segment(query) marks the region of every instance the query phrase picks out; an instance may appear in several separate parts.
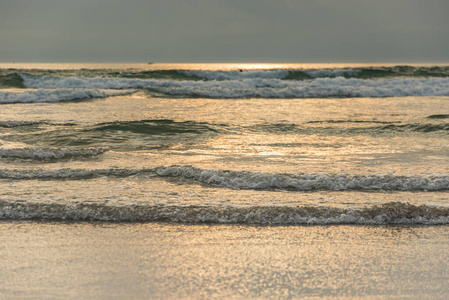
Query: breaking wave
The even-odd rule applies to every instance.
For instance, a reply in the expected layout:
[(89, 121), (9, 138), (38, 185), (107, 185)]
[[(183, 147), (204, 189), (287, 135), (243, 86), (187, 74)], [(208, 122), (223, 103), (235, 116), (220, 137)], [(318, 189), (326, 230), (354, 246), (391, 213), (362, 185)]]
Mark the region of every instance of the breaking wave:
[(412, 224), (435, 225), (449, 224), (449, 208), (422, 205), (418, 206), (406, 203), (392, 202), (377, 206), (354, 209), (337, 208), (333, 207), (292, 206), (250, 206), (246, 207), (236, 206), (217, 207), (203, 206), (134, 205), (115, 206), (102, 203), (95, 204), (85, 203), (69, 204), (49, 203), (12, 202), (0, 200), (0, 219), (15, 220), (33, 219), (38, 220), (106, 221), (119, 222), (164, 222), (197, 223), (238, 224), (280, 225), (319, 225), (342, 224), (378, 225), (393, 224)]
[[(167, 95), (190, 97), (225, 98), (321, 98), (344, 97), (394, 97), (417, 96), (449, 96), (449, 78), (427, 79), (384, 79), (380, 80), (348, 79), (343, 77), (314, 79), (305, 81), (287, 81), (279, 79), (254, 78), (248, 79), (220, 81), (216, 80), (208, 81), (196, 81), (188, 80), (184, 81), (162, 80), (141, 80), (117, 78), (73, 78), (56, 77), (24, 78), (25, 85), (30, 88), (60, 89), (52, 92), (53, 96), (59, 94), (64, 94), (63, 98), (72, 98), (107, 97), (106, 92), (92, 89), (131, 89), (148, 88)], [(40, 95), (48, 90), (39, 90), (31, 93), (38, 94), (33, 98), (42, 99), (50, 95)], [(20, 97), (16, 95), (7, 95), (3, 97), (3, 102), (8, 101), (8, 97), (15, 99)], [(72, 96), (66, 96), (69, 90)], [(95, 95), (85, 93), (97, 93)]]
[[(449, 70), (433, 73), (429, 71), (408, 71), (405, 67), (401, 72), (390, 69), (375, 68), (359, 69), (326, 69), (292, 70), (287, 69), (271, 70), (244, 71), (170, 71), (179, 74), (184, 74), (183, 78), (167, 76), (163, 77), (140, 76), (132, 77), (128, 74), (121, 77), (116, 74), (112, 77), (40, 76), (24, 74), (20, 75), (26, 88), (41, 89), (58, 89), (59, 94), (69, 89), (74, 93), (85, 93), (93, 90), (97, 93), (112, 89), (118, 90), (127, 89), (144, 89), (156, 96), (198, 97), (213, 98), (328, 98), (351, 97), (396, 97), (419, 96), (449, 96)], [(110, 95), (89, 95), (71, 96), (73, 98), (106, 97)], [(366, 74), (388, 74), (392, 76), (370, 76)], [(18, 96), (2, 96), (14, 98)]]

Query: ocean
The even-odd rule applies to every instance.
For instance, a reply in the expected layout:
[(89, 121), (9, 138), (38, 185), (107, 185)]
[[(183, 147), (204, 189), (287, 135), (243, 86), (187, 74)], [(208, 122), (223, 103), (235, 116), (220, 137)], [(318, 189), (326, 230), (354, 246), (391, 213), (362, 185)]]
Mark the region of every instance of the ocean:
[[(7, 271), (1, 279), (6, 283), (0, 291), (5, 297), (122, 298), (202, 298), (421, 297), (444, 298), (449, 292), (449, 279), (442, 268), (448, 267), (449, 201), (449, 65), (342, 64), (11, 64), (0, 64), (0, 230), (2, 237), (0, 268)], [(74, 249), (89, 249), (108, 259), (83, 261)], [(65, 266), (79, 267), (77, 281), (69, 270), (58, 264), (48, 267), (54, 258)], [(31, 261), (25, 249), (47, 249)], [(54, 254), (55, 249), (65, 244), (70, 246)], [(203, 254), (200, 268), (196, 250)], [(125, 262), (133, 254), (130, 270)], [(40, 277), (39, 269), (49, 276)]]

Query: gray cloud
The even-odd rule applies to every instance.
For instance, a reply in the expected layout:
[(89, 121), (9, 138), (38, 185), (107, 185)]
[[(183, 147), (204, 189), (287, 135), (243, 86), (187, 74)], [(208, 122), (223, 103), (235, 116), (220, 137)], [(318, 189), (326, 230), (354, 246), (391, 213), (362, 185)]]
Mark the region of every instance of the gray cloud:
[(145, 62), (149, 60), (163, 62), (347, 62), (393, 62), (441, 62), (449, 60), (449, 5), (446, 0), (379, 0), (375, 1), (341, 0), (334, 1), (322, 0), (214, 0), (76, 0), (0, 0), (0, 61), (111, 62)]

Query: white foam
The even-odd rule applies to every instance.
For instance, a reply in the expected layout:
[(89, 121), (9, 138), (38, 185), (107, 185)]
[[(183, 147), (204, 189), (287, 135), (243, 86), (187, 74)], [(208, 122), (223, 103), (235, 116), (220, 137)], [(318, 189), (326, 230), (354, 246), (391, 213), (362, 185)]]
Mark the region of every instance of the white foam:
[[(140, 174), (155, 173), (162, 177), (180, 177), (211, 185), (237, 189), (249, 189), (262, 190), (285, 189), (295, 191), (330, 190), (335, 191), (358, 190), (380, 191), (384, 190), (399, 191), (444, 191), (449, 190), (449, 175), (436, 175), (408, 176), (373, 174), (327, 174), (323, 173), (311, 174), (286, 174), (243, 171), (212, 170), (196, 168), (191, 166), (171, 166), (169, 167), (159, 167), (148, 169), (60, 169), (45, 170), (37, 169), (33, 170), (27, 169), (0, 169), (0, 178), (9, 179), (43, 179), (52, 178), (57, 179), (108, 176), (117, 177), (126, 177)], [(24, 157), (29, 154), (24, 150)]]
[(4, 149), (0, 148), (0, 157), (7, 158), (37, 159), (58, 159), (72, 157), (76, 157), (97, 156), (102, 154), (107, 151), (107, 149), (101, 148), (72, 149), (64, 148), (10, 148)]
[(0, 104), (21, 103), (55, 102), (92, 98), (104, 98), (112, 96), (125, 95), (130, 94), (134, 91), (120, 91), (108, 90), (88, 89), (84, 88), (78, 89), (62, 88), (64, 89), (40, 89), (34, 90), (10, 91), (4, 90), (0, 91)]

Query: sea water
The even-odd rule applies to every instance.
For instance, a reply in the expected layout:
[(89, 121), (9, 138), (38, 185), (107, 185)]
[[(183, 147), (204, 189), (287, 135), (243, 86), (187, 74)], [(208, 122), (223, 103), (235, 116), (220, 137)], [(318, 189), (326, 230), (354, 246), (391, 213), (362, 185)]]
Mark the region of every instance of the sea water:
[(449, 66), (219, 65), (152, 65), (8, 65), (1, 68), (0, 89), (0, 219), (24, 219), (136, 221), (167, 221), (197, 223), (290, 224), (449, 224), (449, 122)]
[(132, 224), (146, 223), (187, 225), (196, 224), (228, 224), (251, 226), (355, 225), (359, 226), (420, 225), (449, 225), (449, 67), (424, 65), (244, 64), (117, 64), (113, 65), (77, 64), (2, 64), (0, 71), (0, 218), (9, 224), (25, 220), (61, 222), (74, 221), (105, 221)]

